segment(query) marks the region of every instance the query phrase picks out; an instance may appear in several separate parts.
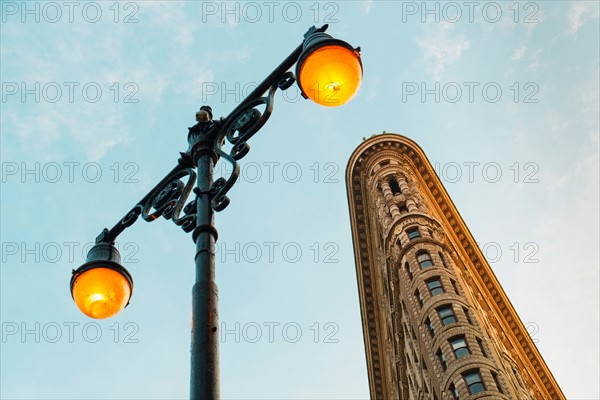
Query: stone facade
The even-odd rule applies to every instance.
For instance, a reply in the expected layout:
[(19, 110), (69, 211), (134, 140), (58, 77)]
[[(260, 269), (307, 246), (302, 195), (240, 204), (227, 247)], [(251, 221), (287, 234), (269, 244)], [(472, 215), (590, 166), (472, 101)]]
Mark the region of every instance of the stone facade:
[(384, 133), (364, 141), (352, 155), (347, 168), (346, 176), (371, 397), (377, 399), (443, 400), (448, 399), (509, 399), (528, 400), (565, 399), (563, 394), (452, 202), (423, 152), (416, 143), (403, 136)]

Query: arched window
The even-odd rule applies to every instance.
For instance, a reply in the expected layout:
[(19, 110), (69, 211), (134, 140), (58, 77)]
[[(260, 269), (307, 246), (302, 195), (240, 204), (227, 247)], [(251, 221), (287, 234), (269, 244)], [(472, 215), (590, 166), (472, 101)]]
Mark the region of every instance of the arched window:
[(478, 337), (477, 339), (476, 339), (481, 352), (484, 357), (488, 357), (487, 356), (484, 346), (482, 342)]
[(457, 336), (450, 339), (449, 342), (457, 359), (470, 355), (470, 351), (465, 340), (464, 334), (460, 336)]
[(453, 383), (452, 383), (449, 388), (449, 390), (453, 400), (459, 400), (459, 395), (458, 391)]
[(431, 296), (433, 296), (444, 293), (444, 290), (441, 282), (440, 277), (435, 277), (426, 281), (427, 286), (429, 289)]
[(448, 325), (457, 321), (455, 316), (451, 305), (445, 305), (436, 309), (443, 325)]
[(435, 331), (432, 323), (429, 317), (425, 320), (425, 325), (433, 338)]
[(418, 227), (414, 227), (406, 230), (407, 235), (410, 241), (415, 240), (421, 237)]
[(420, 293), (418, 289), (416, 289), (414, 293), (415, 296), (418, 302), (421, 307), (423, 306), (423, 297), (421, 293)]
[(446, 371), (447, 367), (447, 363), (443, 352), (440, 347), (437, 352), (436, 354), (442, 366), (444, 371)]
[(408, 213), (408, 209), (405, 202), (398, 204), (398, 209), (402, 215), (403, 214)]
[(455, 293), (458, 294), (459, 294), (458, 287), (457, 289), (456, 281), (455, 281), (452, 279), (450, 279), (450, 281)]
[(438, 255), (441, 261), (443, 266), (446, 268), (448, 268), (447, 263), (446, 265), (445, 259), (442, 253), (443, 252), (438, 252)]
[(475, 394), (486, 390), (482, 380), (479, 370), (471, 370), (464, 373), (463, 377), (467, 385), (470, 394)]
[(390, 179), (389, 181), (389, 185), (391, 190), (394, 195), (402, 193), (401, 192), (400, 187), (395, 179)]
[(423, 269), (427, 267), (433, 266), (433, 263), (431, 258), (428, 252), (424, 251), (417, 253), (417, 260), (421, 268)]
[(463, 307), (463, 311), (465, 315), (466, 319), (469, 324), (472, 324), (472, 322), (471, 318), (469, 314), (469, 310), (467, 308)]
[(405, 261), (405, 269), (410, 279), (413, 279), (413, 275), (412, 268), (407, 261), (406, 263)]
[(491, 372), (492, 377), (496, 386), (498, 391), (501, 393), (503, 393), (503, 391), (499, 381), (498, 376), (495, 372)]

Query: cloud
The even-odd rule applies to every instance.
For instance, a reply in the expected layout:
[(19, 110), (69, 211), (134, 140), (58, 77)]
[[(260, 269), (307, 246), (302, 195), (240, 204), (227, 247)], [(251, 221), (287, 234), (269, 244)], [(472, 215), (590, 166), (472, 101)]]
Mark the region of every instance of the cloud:
[[(129, 68), (120, 68), (128, 65), (124, 61), (122, 43), (125, 37), (122, 30), (114, 28), (104, 36), (94, 40), (93, 26), (81, 22), (72, 24), (60, 23), (54, 25), (54, 36), (40, 36), (36, 29), (23, 24), (13, 26), (9, 34), (3, 37), (3, 53), (11, 56), (3, 62), (3, 75), (7, 81), (14, 82), (36, 92), (24, 98), (15, 95), (5, 104), (6, 118), (3, 122), (3, 134), (10, 138), (7, 144), (9, 154), (28, 154), (40, 160), (58, 159), (73, 155), (73, 151), (80, 152), (90, 161), (97, 161), (117, 144), (130, 142), (130, 138), (124, 116), (124, 96), (131, 93), (123, 87), (128, 82), (133, 82), (139, 88), (138, 76), (123, 77), (135, 70), (135, 63), (129, 64)], [(134, 98), (142, 98), (139, 92)], [(121, 75), (118, 70), (127, 72)]]
[(425, 60), (427, 71), (433, 75), (434, 79), (439, 80), (446, 69), (461, 58), (463, 51), (467, 50), (470, 46), (469, 40), (462, 34), (457, 34), (453, 35), (454, 25), (447, 23), (438, 24), (437, 29), (430, 30), (428, 34), (423, 37), (415, 40), (420, 49)]
[(541, 62), (541, 59), (542, 49), (538, 49), (532, 54), (531, 59), (532, 60), (529, 66), (529, 70), (532, 72), (537, 72)]
[(191, 17), (185, 7), (185, 2), (163, 1), (152, 1), (148, 2), (144, 2), (141, 10), (143, 14), (143, 20), (147, 22), (151, 26), (167, 35), (175, 47), (185, 48), (189, 48), (194, 45), (200, 25), (197, 20)]
[(569, 24), (570, 30), (569, 28), (571, 34), (575, 34), (583, 24), (584, 14), (586, 10), (586, 6), (583, 4), (573, 4), (569, 12)]
[(41, 103), (35, 107), (35, 113), (11, 113), (3, 128), (5, 134), (10, 135), (18, 139), (36, 159), (42, 161), (60, 159), (68, 154), (69, 143), (77, 143), (88, 161), (97, 162), (110, 150), (116, 145), (131, 142), (130, 135), (125, 122), (125, 114), (121, 105), (109, 102), (90, 103), (79, 102), (72, 104), (55, 104)]
[[(531, 234), (539, 250), (539, 264), (522, 264), (515, 271), (516, 288), (513, 299), (519, 306), (519, 314), (524, 318), (540, 322), (539, 342), (538, 347), (558, 380), (570, 383), (569, 398), (599, 398), (596, 389), (575, 383), (597, 379), (598, 371), (598, 342), (599, 238), (598, 187), (600, 166), (598, 133), (600, 128), (598, 114), (600, 103), (598, 91), (598, 67), (590, 69), (589, 78), (575, 85), (565, 94), (560, 106), (538, 122), (542, 132), (552, 132), (550, 140), (558, 143), (557, 154), (548, 160), (541, 172), (540, 179), (540, 195), (528, 209), (536, 207), (542, 210), (529, 215)], [(559, 329), (566, 324), (571, 332), (576, 332), (577, 339), (560, 351), (555, 347), (562, 339)], [(534, 307), (522, 299), (542, 298), (547, 293), (568, 293), (569, 294), (546, 297), (543, 309)], [(574, 371), (570, 366), (575, 362), (581, 362), (584, 367)], [(583, 353), (592, 355), (577, 361), (577, 355)], [(568, 157), (568, 162), (557, 161), (562, 157)]]
[[(42, 88), (49, 84), (62, 88), (62, 98), (56, 103), (45, 100), (34, 102), (32, 95), (22, 102), (16, 95), (7, 103), (2, 127), (12, 140), (3, 141), (3, 154), (23, 154), (24, 147), (42, 157), (50, 159), (81, 152), (89, 161), (97, 161), (116, 145), (128, 143), (132, 140), (128, 123), (135, 108), (131, 101), (150, 112), (162, 103), (169, 90), (189, 96), (198, 95), (189, 89), (191, 84), (200, 89), (201, 82), (214, 80), (214, 71), (207, 67), (208, 56), (195, 50), (202, 44), (196, 32), (202, 28), (190, 13), (183, 8), (183, 3), (161, 2), (143, 2), (135, 16), (139, 22), (129, 24), (115, 23), (108, 3), (103, 6), (106, 17), (95, 25), (79, 19), (72, 23), (64, 20), (52, 26), (52, 35), (43, 35), (43, 25), (9, 23), (2, 36), (3, 81), (23, 83), (29, 88), (38, 85)], [(85, 101), (83, 90), (88, 83), (101, 88), (101, 96), (98, 102)], [(250, 51), (238, 51), (235, 59), (243, 62), (250, 57)], [(69, 88), (65, 83), (75, 83), (73, 100), (69, 100)]]
[(574, 103), (581, 115), (581, 121), (588, 135), (588, 137), (592, 142), (595, 149), (595, 154), (598, 155), (599, 137), (598, 133), (600, 132), (600, 119), (598, 115), (598, 110), (600, 107), (600, 93), (597, 91), (600, 84), (598, 76), (600, 75), (600, 69), (597, 65), (594, 71), (595, 77), (587, 82), (572, 89), (571, 97), (574, 99)]
[(578, 31), (584, 24), (588, 20), (593, 18), (597, 19), (599, 15), (599, 11), (598, 4), (594, 2), (578, 2), (572, 4), (568, 14), (569, 22), (569, 32), (574, 36)]
[(366, 0), (365, 5), (365, 10), (366, 14), (370, 14), (371, 8), (372, 8), (373, 0)]
[(514, 51), (511, 59), (517, 61), (522, 59), (525, 54), (527, 49), (526, 46), (522, 45), (522, 46), (518, 48)]
[(541, 58), (543, 51), (542, 49), (537, 49), (532, 53), (528, 54), (527, 48), (524, 44), (514, 50), (511, 59), (514, 61), (521, 61), (528, 57), (529, 61), (528, 69), (532, 72), (537, 72), (541, 64)]

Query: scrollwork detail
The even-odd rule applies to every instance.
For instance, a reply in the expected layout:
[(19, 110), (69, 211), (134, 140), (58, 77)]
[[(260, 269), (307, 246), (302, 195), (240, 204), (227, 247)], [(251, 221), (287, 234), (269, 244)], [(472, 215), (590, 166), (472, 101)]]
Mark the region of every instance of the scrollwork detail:
[[(194, 201), (185, 206), (187, 200), (194, 187), (196, 178), (196, 172), (191, 168), (184, 168), (173, 173), (164, 180), (164, 184), (157, 187), (147, 199), (139, 204), (142, 210), (141, 215), (144, 220), (148, 221), (152, 221), (162, 216), (166, 219), (171, 219), (176, 225), (181, 226), (185, 231), (189, 232), (194, 228), (196, 215), (195, 208), (190, 205), (192, 204), (196, 205)], [(185, 205), (184, 216), (180, 215)], [(185, 183), (181, 180), (187, 177), (187, 181)]]
[[(266, 96), (249, 99), (244, 105), (237, 109), (224, 120), (214, 144), (214, 151), (225, 161), (231, 165), (232, 171), (227, 178), (220, 178), (213, 183), (211, 190), (214, 194), (212, 198), (212, 208), (216, 211), (221, 211), (227, 207), (230, 202), (227, 194), (239, 177), (240, 169), (238, 162), (250, 151), (248, 140), (263, 127), (272, 114), (275, 94), (277, 89), (284, 90), (288, 89), (295, 80), (293, 73), (287, 71), (271, 85)], [(228, 153), (223, 150), (225, 139), (233, 146)], [(257, 110), (261, 106), (265, 106), (263, 111)]]

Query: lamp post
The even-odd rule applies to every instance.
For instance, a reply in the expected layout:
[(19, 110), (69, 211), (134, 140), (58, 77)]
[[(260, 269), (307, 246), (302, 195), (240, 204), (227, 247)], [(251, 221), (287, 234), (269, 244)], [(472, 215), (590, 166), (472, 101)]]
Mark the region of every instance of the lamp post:
[[(214, 225), (214, 211), (222, 211), (229, 203), (228, 192), (237, 180), (240, 172), (238, 161), (246, 155), (250, 148), (247, 142), (266, 122), (272, 114), (275, 91), (288, 89), (297, 79), (303, 96), (325, 106), (339, 106), (351, 100), (358, 90), (362, 77), (360, 50), (325, 33), (328, 25), (319, 28), (311, 27), (304, 36), (303, 42), (251, 93), (227, 117), (214, 120), (210, 106), (202, 106), (196, 114), (197, 124), (188, 129), (188, 150), (181, 153), (176, 166), (111, 229), (104, 229), (96, 239), (96, 244), (88, 253), (86, 263), (73, 272), (70, 284), (72, 297), (81, 311), (88, 316), (99, 319), (112, 317), (128, 305), (133, 289), (133, 278), (121, 264), (120, 254), (114, 245), (116, 237), (140, 217), (147, 221), (152, 221), (162, 216), (180, 226), (186, 232), (191, 232), (196, 246), (195, 262), (196, 276), (192, 292), (192, 325), (190, 398), (195, 399), (219, 399), (218, 318), (218, 290), (215, 281), (215, 243), (219, 234)], [(233, 172), (227, 177), (213, 181), (213, 168), (220, 158), (231, 164)], [(232, 146), (227, 153), (223, 148), (226, 140)], [(288, 70), (296, 63), (296, 76)], [(186, 204), (188, 197), (193, 191), (196, 197)]]

